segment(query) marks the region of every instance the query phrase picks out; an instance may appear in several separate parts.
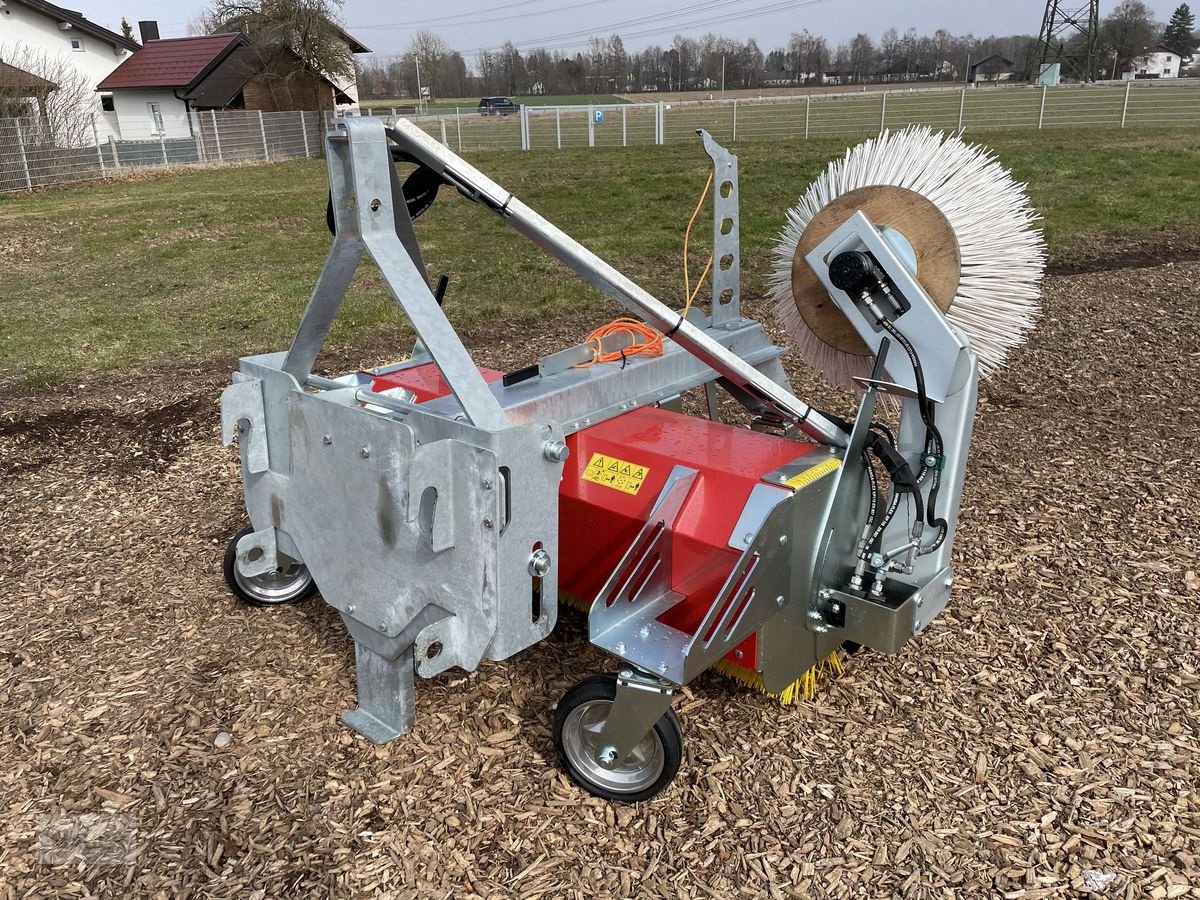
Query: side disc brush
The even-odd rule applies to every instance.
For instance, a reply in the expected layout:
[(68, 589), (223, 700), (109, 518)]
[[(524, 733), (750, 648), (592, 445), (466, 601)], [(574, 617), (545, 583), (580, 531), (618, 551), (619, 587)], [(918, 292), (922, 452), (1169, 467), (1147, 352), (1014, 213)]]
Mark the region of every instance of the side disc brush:
[(1040, 283), (1045, 265), (1045, 245), (1025, 190), (988, 150), (925, 127), (912, 127), (861, 143), (828, 166), (790, 211), (775, 249), (771, 291), (779, 321), (807, 361), (838, 387), (853, 388), (853, 376), (868, 376), (872, 358), (857, 333), (833, 303), (804, 257), (856, 211), (863, 211), (877, 227), (898, 233), (911, 248), (917, 280), (949, 320), (966, 334), (977, 354), (984, 377), (1002, 365), (1009, 351), (1023, 343), (1039, 312)]

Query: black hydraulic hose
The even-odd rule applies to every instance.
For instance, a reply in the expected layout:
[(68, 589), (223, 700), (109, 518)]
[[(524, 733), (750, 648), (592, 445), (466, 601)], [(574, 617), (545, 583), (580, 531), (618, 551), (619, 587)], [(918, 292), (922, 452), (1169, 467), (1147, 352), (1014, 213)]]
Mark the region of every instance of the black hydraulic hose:
[[(934, 420), (932, 404), (927, 395), (920, 360), (910, 342), (887, 319), (880, 319), (880, 324), (904, 349), (913, 367), (918, 393), (918, 407), (927, 431), (926, 456), (931, 452), (940, 459), (944, 450), (944, 443)], [(924, 519), (939, 531), (931, 545), (918, 548), (918, 555), (924, 555), (934, 551), (942, 545), (948, 533), (948, 521), (936, 515), (936, 503), (940, 481), (940, 473), (934, 466), (927, 510), (920, 511), (921, 500), (919, 491), (914, 493), (918, 507), (918, 521)], [(930, 468), (923, 458), (918, 483), (922, 481)]]

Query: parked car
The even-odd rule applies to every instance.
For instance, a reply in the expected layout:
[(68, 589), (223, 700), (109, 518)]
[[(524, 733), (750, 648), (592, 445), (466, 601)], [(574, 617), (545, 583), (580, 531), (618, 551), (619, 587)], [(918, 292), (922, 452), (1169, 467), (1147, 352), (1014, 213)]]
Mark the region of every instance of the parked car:
[(510, 99), (506, 97), (485, 97), (480, 100), (478, 107), (479, 114), (485, 116), (510, 115), (519, 113), (521, 107)]

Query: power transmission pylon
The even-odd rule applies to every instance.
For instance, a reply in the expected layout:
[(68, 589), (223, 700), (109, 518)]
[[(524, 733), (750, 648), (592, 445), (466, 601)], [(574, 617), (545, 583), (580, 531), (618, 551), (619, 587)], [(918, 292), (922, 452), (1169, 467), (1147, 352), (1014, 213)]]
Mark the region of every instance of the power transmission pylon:
[(1035, 57), (1038, 64), (1034, 77), (1048, 64), (1060, 63), (1062, 76), (1082, 81), (1093, 81), (1096, 76), (1099, 17), (1099, 0), (1047, 0)]

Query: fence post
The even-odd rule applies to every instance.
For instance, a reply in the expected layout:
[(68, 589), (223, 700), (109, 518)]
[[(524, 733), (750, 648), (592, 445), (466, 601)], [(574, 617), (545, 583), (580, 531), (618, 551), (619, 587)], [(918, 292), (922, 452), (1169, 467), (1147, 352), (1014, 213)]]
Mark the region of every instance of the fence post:
[(658, 133), (658, 139), (657, 143), (661, 145), (665, 144), (665, 105), (663, 101), (658, 101), (657, 117)]
[(211, 110), (210, 113), (214, 132), (214, 136), (219, 162), (223, 162), (223, 154), (220, 141), (218, 123), (215, 110)]
[(1040, 131), (1043, 127), (1044, 116), (1047, 92), (1048, 86), (1043, 83), (1043, 87), (1040, 105), (1038, 127)]
[(305, 118), (305, 113), (302, 111), (298, 111), (301, 129), (303, 137), (305, 157), (306, 159), (310, 157), (310, 149), (309, 140)]
[(20, 119), (14, 119), (18, 146), (25, 179), (28, 190), (32, 190), (33, 185), (20, 122)]
[(448, 141), (445, 121), (443, 116), (439, 116), (439, 120), (441, 136), (441, 141), (444, 146), (448, 147)]
[(622, 114), (622, 146), (624, 147), (628, 146), (627, 141), (627, 114), (626, 107), (622, 106), (621, 110)]
[(116, 140), (114, 135), (109, 134), (109, 143), (114, 167), (119, 169), (121, 166), (119, 158), (119, 154)]
[(165, 145), (165, 126), (159, 133), (160, 141), (160, 147), (162, 158), (162, 163), (166, 167), (169, 163), (167, 152)]
[(265, 161), (270, 161), (270, 156), (265, 130), (265, 124), (262, 110), (258, 110), (258, 116), (259, 122)]
[(805, 116), (805, 127), (804, 136), (806, 140), (809, 138), (810, 130), (811, 95), (812, 94), (806, 96)]
[(555, 106), (556, 124), (556, 135), (557, 149), (562, 150), (561, 127), (561, 107)]
[(886, 130), (886, 125), (887, 91), (883, 91), (881, 95), (881, 110), (880, 133), (881, 134)]
[(95, 117), (93, 114), (92, 119), (92, 128), (94, 141), (96, 145), (97, 154), (101, 177), (103, 179), (107, 177), (105, 163), (102, 149), (98, 137), (98, 132), (95, 121)]
[(966, 89), (962, 88), (960, 96), (960, 106), (958, 120), (958, 131), (962, 132), (963, 128)]
[(456, 123), (457, 135), (458, 151), (462, 152), (462, 137), (461, 114), (460, 108), (456, 107)]
[(1126, 90), (1122, 110), (1120, 126), (1123, 130), (1126, 126), (1127, 113), (1130, 93), (1133, 81), (1129, 80), (1126, 84)]
[(588, 147), (594, 147), (595, 143), (594, 136), (594, 106), (591, 104), (588, 105)]

